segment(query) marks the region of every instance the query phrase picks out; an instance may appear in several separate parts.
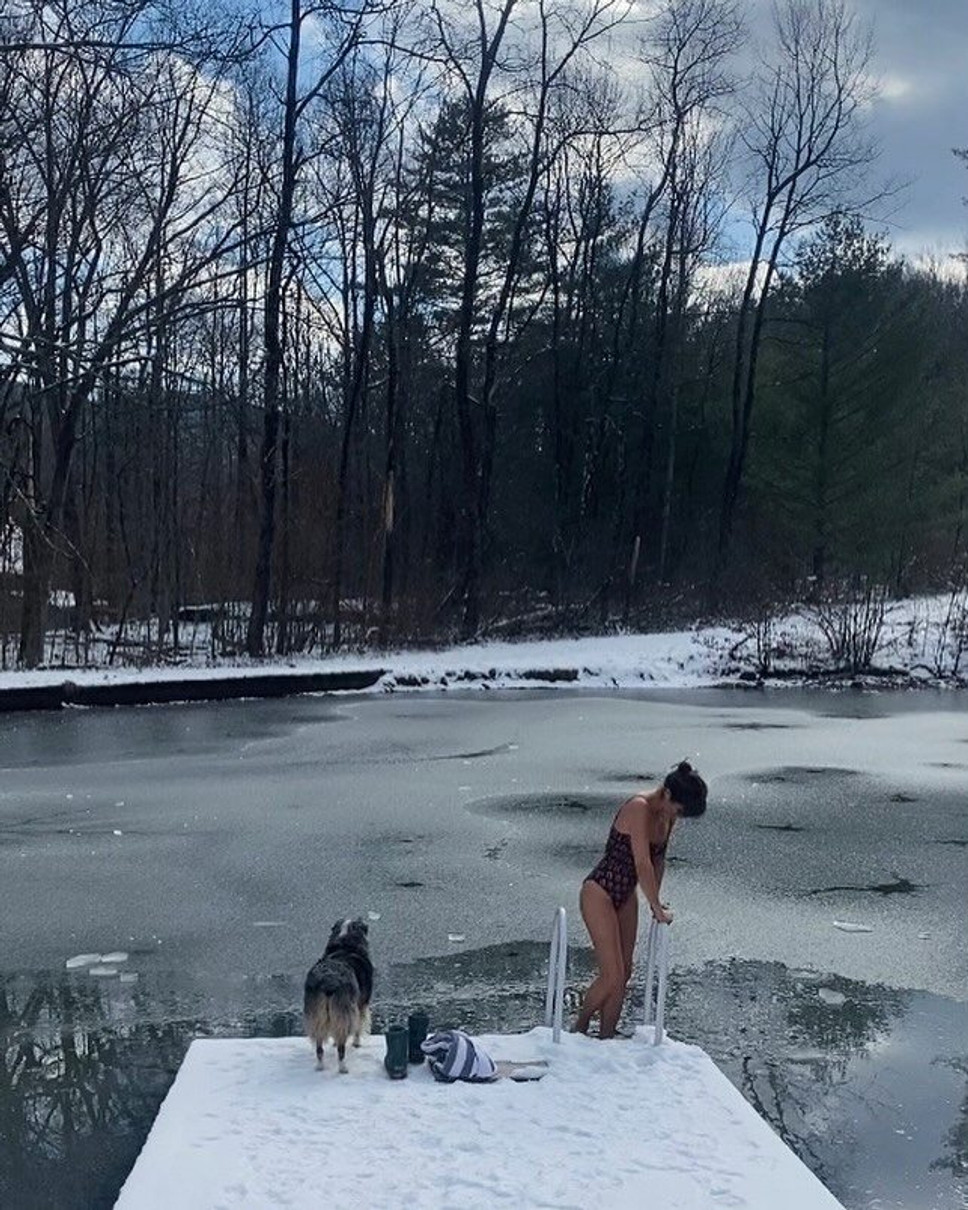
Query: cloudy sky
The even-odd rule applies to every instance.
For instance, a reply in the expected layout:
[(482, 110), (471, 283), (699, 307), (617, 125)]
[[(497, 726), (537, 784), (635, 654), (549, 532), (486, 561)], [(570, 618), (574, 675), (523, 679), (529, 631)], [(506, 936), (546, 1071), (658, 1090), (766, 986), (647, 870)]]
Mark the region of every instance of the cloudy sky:
[(898, 249), (912, 255), (926, 254), (941, 257), (968, 249), (968, 209), (962, 201), (968, 194), (968, 166), (953, 156), (952, 147), (968, 147), (968, 0), (848, 0), (863, 20), (873, 22), (875, 43), (874, 69), (882, 84), (882, 94), (871, 116), (871, 129), (881, 146), (881, 172), (906, 178), (911, 182), (896, 204), (888, 231)]

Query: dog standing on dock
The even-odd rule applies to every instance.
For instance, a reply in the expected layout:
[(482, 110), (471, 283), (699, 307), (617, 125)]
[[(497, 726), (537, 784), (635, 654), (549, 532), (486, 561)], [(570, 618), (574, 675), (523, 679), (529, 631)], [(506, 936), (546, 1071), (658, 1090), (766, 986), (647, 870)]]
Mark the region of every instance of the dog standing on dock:
[(354, 1046), (359, 1047), (361, 1034), (369, 1030), (370, 1018), (369, 1007), (373, 984), (373, 969), (368, 948), (368, 925), (361, 920), (348, 918), (335, 922), (324, 953), (307, 974), (304, 993), (304, 1022), (307, 1035), (315, 1047), (318, 1070), (323, 1068), (323, 1045), (329, 1038), (336, 1044), (340, 1073), (346, 1073), (345, 1052), (347, 1039), (352, 1035)]

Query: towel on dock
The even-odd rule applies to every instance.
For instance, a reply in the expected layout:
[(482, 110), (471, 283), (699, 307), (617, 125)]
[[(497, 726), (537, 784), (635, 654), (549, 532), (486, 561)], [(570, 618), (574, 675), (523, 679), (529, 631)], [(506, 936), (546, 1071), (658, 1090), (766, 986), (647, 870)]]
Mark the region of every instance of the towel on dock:
[(421, 1048), (427, 1057), (431, 1072), (436, 1080), (449, 1083), (459, 1080), (470, 1082), (491, 1082), (497, 1077), (496, 1065), (490, 1057), (469, 1035), (459, 1030), (443, 1030), (433, 1034), (421, 1043)]

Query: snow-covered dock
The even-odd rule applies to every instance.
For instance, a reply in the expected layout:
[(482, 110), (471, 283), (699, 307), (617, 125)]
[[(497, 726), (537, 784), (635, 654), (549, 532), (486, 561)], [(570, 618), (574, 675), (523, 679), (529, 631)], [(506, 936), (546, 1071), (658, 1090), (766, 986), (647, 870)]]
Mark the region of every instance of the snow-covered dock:
[(227, 1210), (244, 1207), (499, 1207), (659, 1207), (663, 1210), (733, 1208), (748, 1210), (831, 1210), (841, 1205), (743, 1099), (702, 1049), (670, 1040), (653, 1047), (649, 1026), (630, 1039), (605, 1042), (565, 1034), (557, 1046), (545, 1027), (522, 1035), (481, 1035), (480, 1044), (498, 1061), (546, 1060), (548, 1073), (535, 1083), (435, 1084), (426, 1065), (411, 1068), (406, 1080), (389, 1081), (382, 1066), (384, 1039), (376, 1035), (348, 1055), (349, 1075), (337, 1074), (334, 1054), (327, 1054), (328, 1070), (317, 1072), (305, 1038), (194, 1041), (116, 1204), (122, 1210)]

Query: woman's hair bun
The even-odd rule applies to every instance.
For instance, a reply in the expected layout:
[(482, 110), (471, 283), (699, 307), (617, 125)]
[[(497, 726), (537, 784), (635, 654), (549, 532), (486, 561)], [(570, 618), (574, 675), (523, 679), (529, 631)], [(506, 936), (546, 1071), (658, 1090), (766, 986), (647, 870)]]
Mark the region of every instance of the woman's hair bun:
[(681, 761), (664, 779), (663, 785), (674, 801), (680, 805), (683, 814), (689, 816), (700, 816), (706, 809), (707, 788), (705, 782), (688, 761)]

